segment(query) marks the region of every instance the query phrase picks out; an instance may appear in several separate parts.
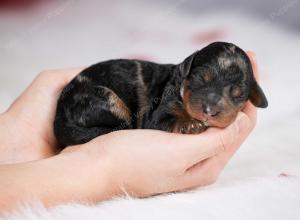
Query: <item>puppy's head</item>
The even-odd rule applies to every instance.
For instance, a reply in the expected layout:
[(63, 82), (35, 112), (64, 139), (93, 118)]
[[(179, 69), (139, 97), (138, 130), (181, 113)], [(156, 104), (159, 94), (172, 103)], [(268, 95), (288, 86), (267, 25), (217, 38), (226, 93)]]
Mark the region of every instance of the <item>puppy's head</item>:
[(244, 106), (247, 100), (250, 100), (255, 106), (263, 108), (267, 107), (268, 103), (266, 97), (253, 76), (253, 72), (250, 60), (244, 51), (233, 44), (221, 42), (216, 42), (209, 45), (201, 50), (196, 52), (189, 57), (179, 66), (183, 79), (181, 86), (180, 92), (186, 112), (193, 118), (205, 122), (206, 126), (222, 127), (226, 127), (236, 118), (237, 114)]

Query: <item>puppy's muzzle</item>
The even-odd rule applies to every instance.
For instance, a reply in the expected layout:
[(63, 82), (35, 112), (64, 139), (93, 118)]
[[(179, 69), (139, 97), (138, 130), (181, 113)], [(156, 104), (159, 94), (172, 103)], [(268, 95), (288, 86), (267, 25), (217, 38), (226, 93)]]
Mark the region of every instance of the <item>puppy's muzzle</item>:
[(201, 107), (202, 107), (202, 111), (204, 114), (205, 115), (209, 117), (214, 117), (218, 115), (221, 112), (219, 107), (218, 106), (219, 101), (220, 103), (221, 97), (221, 96), (215, 93), (208, 93), (206, 97), (202, 102)]

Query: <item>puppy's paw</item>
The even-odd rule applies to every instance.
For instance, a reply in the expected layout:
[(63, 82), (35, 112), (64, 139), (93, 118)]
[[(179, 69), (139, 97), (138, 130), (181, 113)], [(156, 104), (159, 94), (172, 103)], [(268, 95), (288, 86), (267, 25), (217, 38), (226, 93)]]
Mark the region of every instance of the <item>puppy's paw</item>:
[(187, 134), (198, 134), (204, 132), (206, 129), (206, 127), (204, 123), (199, 121), (193, 120), (187, 122), (183, 122), (178, 125), (177, 126), (177, 131), (178, 133)]

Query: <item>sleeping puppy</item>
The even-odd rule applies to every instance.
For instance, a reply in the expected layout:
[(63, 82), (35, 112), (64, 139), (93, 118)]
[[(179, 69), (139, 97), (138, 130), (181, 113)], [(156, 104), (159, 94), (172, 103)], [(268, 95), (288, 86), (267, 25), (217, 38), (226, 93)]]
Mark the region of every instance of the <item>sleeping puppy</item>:
[(242, 110), (247, 100), (251, 101), (255, 106), (264, 108), (268, 105), (266, 97), (254, 78), (250, 60), (243, 50), (231, 43), (215, 42), (189, 56), (181, 63), (177, 65), (169, 64), (158, 64), (145, 61), (120, 59), (101, 62), (84, 70), (65, 87), (58, 101), (57, 110), (54, 125), (54, 131), (57, 138), (62, 147), (85, 143), (98, 136), (114, 131), (124, 129), (157, 129), (165, 131), (187, 134), (197, 134), (202, 132), (208, 127), (215, 127), (224, 128), (234, 121), (238, 112)]

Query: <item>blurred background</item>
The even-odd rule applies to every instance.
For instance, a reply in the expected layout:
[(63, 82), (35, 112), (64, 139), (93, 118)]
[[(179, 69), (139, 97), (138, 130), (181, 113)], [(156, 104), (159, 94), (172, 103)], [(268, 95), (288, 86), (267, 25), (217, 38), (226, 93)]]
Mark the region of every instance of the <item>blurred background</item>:
[(298, 65), (300, 61), (300, 0), (289, 0), (241, 1), (235, 0), (221, 1), (213, 0), (209, 1), (189, 0), (133, 0), (129, 1), (113, 0), (109, 1), (93, 0), (84, 1), (76, 0), (58, 0), (54, 1), (28, 0), (0, 0), (0, 112), (4, 111), (10, 104), (26, 87), (39, 72), (46, 69), (79, 66), (87, 66), (100, 61), (115, 58), (137, 58), (166, 63), (178, 63), (194, 51), (201, 48), (214, 41), (224, 41), (233, 42), (245, 50), (251, 50), (256, 52), (262, 79), (262, 85), (269, 99), (270, 109), (262, 111), (261, 122), (270, 122), (277, 118), (283, 118), (300, 112), (298, 104), (300, 98), (294, 97), (299, 91), (299, 70)]
[[(299, 51), (300, 47), (300, 5), (299, 0), (274, 0), (258, 1), (235, 0), (221, 1), (213, 0), (209, 1), (189, 0), (132, 0), (128, 1), (114, 0), (110, 1), (92, 0), (85, 1), (71, 0), (44, 1), (40, 0), (0, 0), (0, 112), (4, 111), (10, 104), (40, 71), (51, 68), (59, 68), (90, 65), (103, 60), (115, 58), (137, 58), (150, 60), (158, 62), (172, 62), (177, 63), (194, 51), (203, 47), (213, 41), (231, 41), (246, 50), (251, 50), (257, 53), (262, 79), (262, 83), (270, 100), (270, 106), (274, 105), (274, 114), (286, 115), (295, 110), (295, 100), (287, 98), (295, 92), (293, 88), (297, 89), (295, 78), (298, 72), (296, 66), (300, 61)], [(283, 91), (287, 84), (292, 91)], [(286, 104), (282, 105), (283, 98)]]

